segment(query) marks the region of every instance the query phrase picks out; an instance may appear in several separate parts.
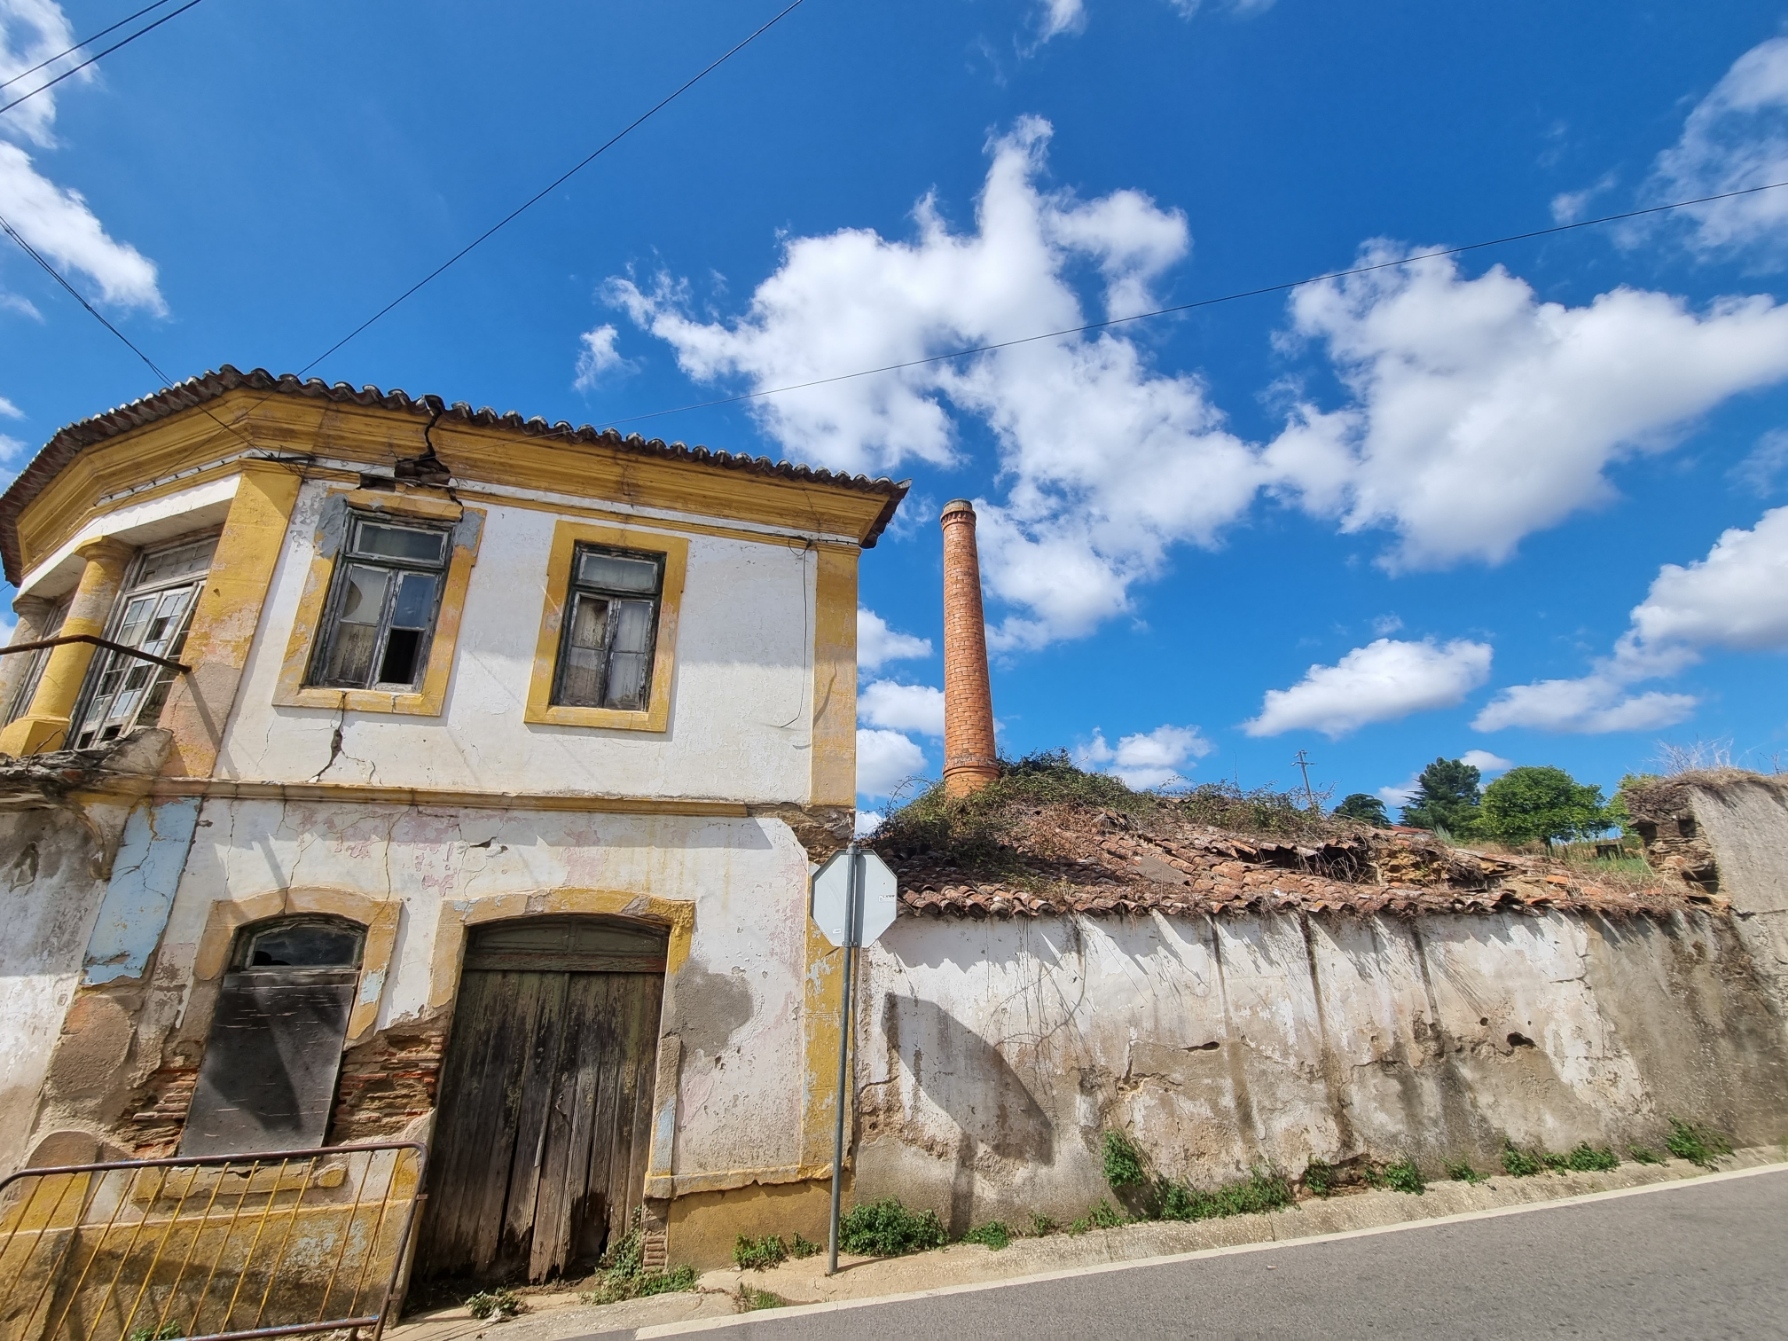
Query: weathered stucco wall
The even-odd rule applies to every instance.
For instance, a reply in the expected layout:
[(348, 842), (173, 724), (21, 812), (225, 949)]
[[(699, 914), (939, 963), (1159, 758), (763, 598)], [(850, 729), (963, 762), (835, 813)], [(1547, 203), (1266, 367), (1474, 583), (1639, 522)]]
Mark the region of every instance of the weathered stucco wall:
[(1730, 900), (1739, 931), (1774, 986), (1778, 1001), (1788, 1008), (1788, 777), (1736, 774), (1709, 785), (1695, 785), (1687, 789), (1693, 814), (1711, 847), (1716, 866), (1719, 892)]
[(276, 706), (272, 700), (307, 575), (326, 487), (312, 482), (300, 494), (217, 768), (218, 776), (262, 781), (310, 781), (501, 792), (577, 791), (616, 795), (806, 802), (811, 788), (815, 557), (809, 550), (768, 537), (764, 543), (668, 528), (689, 541), (689, 559), (677, 637), (673, 708), (666, 733), (528, 724), (522, 719), (543, 613), (549, 553), (557, 517), (552, 512), (479, 500), (487, 514), (467, 596), (444, 713), (437, 717)]
[(1778, 1010), (1727, 918), (1707, 913), (1617, 922), (1557, 913), (1318, 919), (1288, 915), (1212, 918), (959, 920), (903, 917), (866, 956), (862, 996), (857, 1199), (888, 1195), (938, 1209), (955, 1232), (991, 1217), (1076, 1216), (1106, 1192), (1097, 1151), (1104, 1128), (1128, 1130), (1168, 1174), (1207, 1186), (1268, 1164), (1298, 1175), (1311, 1159), (1412, 1156), (1430, 1168), (1467, 1155), (1490, 1167), (1505, 1137), (1563, 1150), (1579, 1141), (1656, 1143), (1668, 1114), (1713, 1122), (1749, 1143), (1788, 1136), (1788, 1060)]

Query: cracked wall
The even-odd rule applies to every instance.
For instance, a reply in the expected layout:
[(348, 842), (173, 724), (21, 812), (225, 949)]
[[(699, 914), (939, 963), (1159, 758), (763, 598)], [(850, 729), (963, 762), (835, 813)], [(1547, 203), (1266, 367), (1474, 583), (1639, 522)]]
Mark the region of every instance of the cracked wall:
[(1751, 1144), (1788, 1136), (1788, 1056), (1779, 1009), (1729, 918), (1708, 912), (1617, 922), (1556, 912), (1392, 918), (1259, 917), (1114, 919), (901, 919), (865, 957), (859, 1027), (861, 1092), (855, 1194), (859, 1201), (887, 1194), (937, 1209), (955, 1233), (991, 1218), (1075, 1217), (1105, 1194), (1098, 1147), (1106, 1127), (1127, 1130), (1168, 1175), (1208, 1187), (1267, 1164), (1297, 1174), (1313, 1159), (1414, 1157), (1430, 1170), (1465, 1156), (1493, 1168), (1504, 1137), (1564, 1150), (1579, 1142), (1658, 1144), (1669, 1114), (1709, 1121)]

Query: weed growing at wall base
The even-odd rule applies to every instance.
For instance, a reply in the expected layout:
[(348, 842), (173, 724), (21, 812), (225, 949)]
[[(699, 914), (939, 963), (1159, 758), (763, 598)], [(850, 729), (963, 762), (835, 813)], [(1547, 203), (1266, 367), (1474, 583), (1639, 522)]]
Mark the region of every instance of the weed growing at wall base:
[(1247, 1179), (1223, 1185), (1213, 1191), (1204, 1191), (1181, 1184), (1163, 1181), (1159, 1186), (1160, 1218), (1165, 1220), (1190, 1221), (1244, 1214), (1263, 1213), (1291, 1205), (1295, 1199), (1289, 1179), (1277, 1172), (1256, 1170)]
[(1106, 1130), (1103, 1140), (1103, 1170), (1107, 1183), (1115, 1190), (1144, 1185), (1146, 1179), (1142, 1154), (1123, 1132), (1116, 1130)]
[(1009, 1226), (1001, 1221), (993, 1221), (971, 1229), (962, 1236), (961, 1242), (981, 1244), (996, 1252), (1009, 1246), (1012, 1236)]
[(1380, 1182), (1389, 1189), (1413, 1195), (1423, 1195), (1425, 1191), (1425, 1180), (1421, 1172), (1412, 1160), (1405, 1158), (1384, 1166), (1379, 1172)]
[(1629, 1147), (1629, 1157), (1635, 1162), (1642, 1165), (1658, 1165), (1665, 1161), (1654, 1151), (1646, 1147), (1634, 1145)]
[(841, 1221), (839, 1237), (841, 1249), (852, 1254), (874, 1256), (895, 1256), (943, 1246), (948, 1239), (941, 1222), (934, 1211), (913, 1212), (906, 1209), (898, 1199), (888, 1198), (854, 1207)]
[[(465, 1302), (473, 1319), (507, 1318), (514, 1316), (525, 1309), (526, 1305), (514, 1291), (505, 1288), (492, 1291), (481, 1291), (470, 1296)], [(132, 1341), (137, 1341), (133, 1333)]]
[(1732, 1154), (1733, 1148), (1729, 1139), (1718, 1130), (1670, 1117), (1671, 1131), (1665, 1139), (1665, 1145), (1671, 1154), (1707, 1169), (1713, 1169), (1718, 1158)]
[(1473, 1185), (1485, 1181), (1485, 1175), (1480, 1173), (1467, 1161), (1450, 1162), (1446, 1167), (1446, 1172), (1449, 1179), (1456, 1181), (1462, 1181)]
[(1330, 1197), (1335, 1190), (1338, 1182), (1338, 1171), (1324, 1160), (1312, 1160), (1308, 1165), (1302, 1178), (1303, 1186), (1314, 1195), (1323, 1198)]
[(580, 1294), (580, 1301), (590, 1304), (604, 1304), (665, 1293), (689, 1291), (695, 1289), (697, 1277), (693, 1267), (684, 1265), (662, 1270), (645, 1268), (643, 1260), (644, 1245), (642, 1232), (636, 1227), (613, 1245), (603, 1256), (598, 1274), (593, 1279), (593, 1288)]
[(790, 1301), (774, 1292), (761, 1289), (742, 1283), (735, 1298), (735, 1306), (738, 1312), (750, 1312), (787, 1306)]
[(733, 1260), (739, 1269), (765, 1270), (784, 1262), (789, 1255), (787, 1246), (778, 1234), (754, 1238), (743, 1235), (737, 1235), (733, 1249)]
[(1525, 1177), (1537, 1175), (1545, 1170), (1545, 1164), (1532, 1153), (1522, 1150), (1510, 1142), (1505, 1144), (1502, 1154), (1501, 1160), (1505, 1173), (1513, 1177)]

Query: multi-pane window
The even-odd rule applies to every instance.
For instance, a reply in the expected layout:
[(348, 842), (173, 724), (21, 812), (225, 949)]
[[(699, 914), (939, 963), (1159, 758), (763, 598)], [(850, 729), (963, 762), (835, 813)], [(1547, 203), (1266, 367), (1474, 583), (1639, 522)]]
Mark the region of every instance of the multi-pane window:
[(552, 702), (557, 705), (639, 710), (648, 706), (664, 565), (664, 555), (580, 544), (575, 553)]
[[(107, 628), (108, 641), (177, 662), (218, 540), (214, 535), (142, 553), (134, 564)], [(77, 749), (109, 743), (140, 724), (155, 723), (176, 673), (172, 668), (103, 648), (95, 655), (70, 728), (69, 741)]]
[[(15, 654), (29, 657), (28, 664), (9, 701), (0, 705), (0, 725), (7, 724), (26, 713), (31, 703), (53, 648), (44, 647), (28, 654)], [(70, 595), (53, 608), (34, 640), (47, 640), (58, 636), (72, 599)]]
[(404, 691), (414, 690), (424, 676), (448, 559), (450, 534), (447, 529), (364, 517), (350, 513), (347, 541), (337, 562), (319, 644), (308, 682), (316, 686)]

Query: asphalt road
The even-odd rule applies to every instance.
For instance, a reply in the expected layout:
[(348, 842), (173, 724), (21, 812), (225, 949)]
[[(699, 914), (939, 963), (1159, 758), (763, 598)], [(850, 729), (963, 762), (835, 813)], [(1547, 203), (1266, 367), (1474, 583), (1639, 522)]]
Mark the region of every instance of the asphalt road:
[(1070, 1337), (1078, 1341), (1134, 1341), (1153, 1337), (1496, 1338), (1571, 1337), (1788, 1338), (1788, 1171), (1678, 1186), (1641, 1195), (1320, 1243), (1291, 1244), (1238, 1254), (795, 1316), (753, 1314), (711, 1335), (781, 1341), (833, 1338), (872, 1341), (961, 1336), (976, 1341)]

